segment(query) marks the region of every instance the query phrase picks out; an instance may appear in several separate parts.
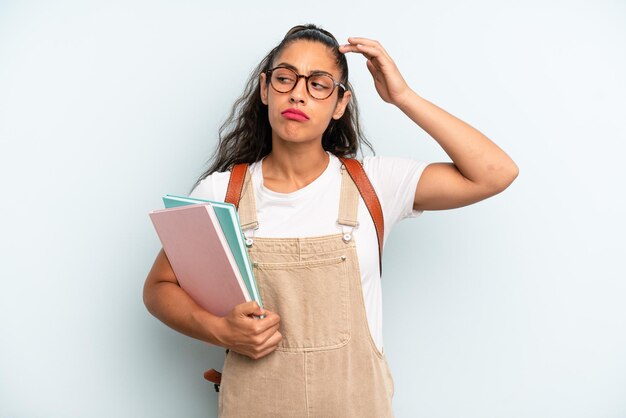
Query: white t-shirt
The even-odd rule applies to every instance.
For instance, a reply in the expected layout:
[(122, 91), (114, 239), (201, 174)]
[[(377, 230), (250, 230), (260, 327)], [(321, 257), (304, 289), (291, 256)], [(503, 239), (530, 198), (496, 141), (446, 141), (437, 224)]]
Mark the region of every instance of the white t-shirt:
[[(323, 173), (315, 180), (303, 188), (291, 193), (278, 193), (264, 187), (261, 161), (250, 165), (254, 190), (259, 228), (253, 233), (256, 237), (279, 238), (300, 238), (335, 234), (343, 231), (337, 224), (341, 184), (341, 162), (337, 157), (329, 153), (329, 164)], [(385, 227), (384, 242), (395, 224), (405, 218), (418, 216), (421, 212), (412, 209), (415, 190), (420, 177), (427, 163), (403, 158), (381, 157), (364, 157), (363, 167), (375, 190), (382, 206)], [(358, 225), (352, 232), (356, 245), (367, 317), (370, 333), (379, 350), (383, 348), (382, 311), (382, 299), (379, 266), (377, 237), (374, 224), (362, 198), (359, 198)], [(193, 190), (189, 197), (219, 201), (224, 200), (231, 172), (216, 172), (201, 181)]]

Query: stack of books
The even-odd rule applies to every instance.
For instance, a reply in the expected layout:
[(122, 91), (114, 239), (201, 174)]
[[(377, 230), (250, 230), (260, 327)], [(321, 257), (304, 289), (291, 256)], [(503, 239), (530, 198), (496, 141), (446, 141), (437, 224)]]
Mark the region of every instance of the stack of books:
[(262, 307), (261, 301), (235, 207), (230, 204), (172, 195), (165, 195), (163, 199), (166, 209), (151, 211), (149, 215), (173, 270), (182, 289), (191, 296), (196, 303), (206, 310), (218, 316), (224, 316), (238, 304), (253, 300)]

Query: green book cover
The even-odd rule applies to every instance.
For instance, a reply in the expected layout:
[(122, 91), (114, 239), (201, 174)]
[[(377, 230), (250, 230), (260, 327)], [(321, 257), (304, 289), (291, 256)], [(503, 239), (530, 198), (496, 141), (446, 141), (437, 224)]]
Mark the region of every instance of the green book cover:
[(233, 204), (166, 194), (162, 199), (166, 208), (178, 207), (193, 204), (209, 203), (213, 207), (237, 265), (252, 298), (258, 303), (261, 308), (263, 307), (253, 274), (251, 263), (249, 259), (239, 221), (238, 214)]

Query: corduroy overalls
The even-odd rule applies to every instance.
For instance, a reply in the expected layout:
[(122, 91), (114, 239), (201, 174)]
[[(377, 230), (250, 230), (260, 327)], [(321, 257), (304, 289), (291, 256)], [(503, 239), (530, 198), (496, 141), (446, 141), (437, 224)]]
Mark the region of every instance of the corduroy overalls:
[[(279, 314), (281, 318), (280, 329), (283, 339), (274, 352), (256, 361), (232, 351), (227, 353), (224, 365), (219, 396), (219, 413), (221, 418), (327, 418), (384, 418), (393, 416), (392, 408), (393, 382), (385, 356), (378, 351), (369, 331), (362, 291), (355, 239), (350, 234), (340, 234), (307, 238), (254, 238), (249, 253), (264, 307)], [(342, 182), (338, 224), (351, 228), (357, 225), (359, 193), (348, 173), (342, 167)], [(239, 215), (243, 230), (258, 226), (252, 182), (248, 171), (239, 203)]]

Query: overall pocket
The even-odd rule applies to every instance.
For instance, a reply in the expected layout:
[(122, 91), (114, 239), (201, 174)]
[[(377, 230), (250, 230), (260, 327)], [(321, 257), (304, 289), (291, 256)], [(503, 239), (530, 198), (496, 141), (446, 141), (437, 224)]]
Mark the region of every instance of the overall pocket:
[(280, 329), (283, 339), (276, 350), (289, 351), (314, 351), (338, 348), (346, 344), (350, 339), (349, 300), (349, 289), (346, 271), (345, 255), (326, 259), (300, 262), (274, 263), (253, 263), (255, 268), (254, 272), (259, 288), (264, 307), (279, 314), (281, 318)]

